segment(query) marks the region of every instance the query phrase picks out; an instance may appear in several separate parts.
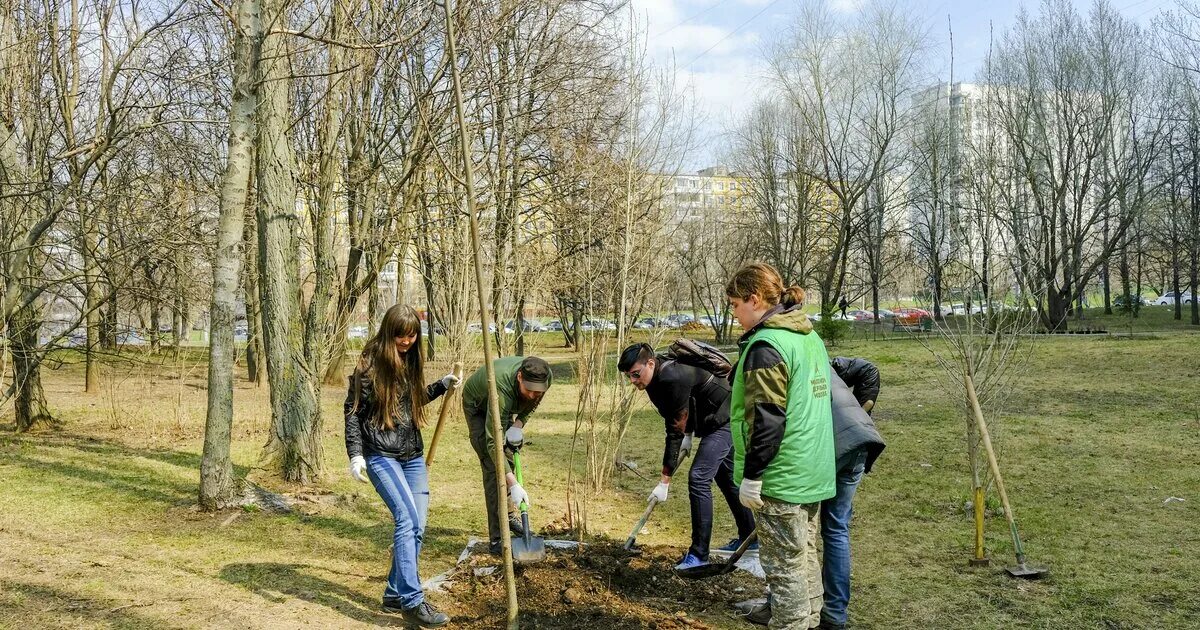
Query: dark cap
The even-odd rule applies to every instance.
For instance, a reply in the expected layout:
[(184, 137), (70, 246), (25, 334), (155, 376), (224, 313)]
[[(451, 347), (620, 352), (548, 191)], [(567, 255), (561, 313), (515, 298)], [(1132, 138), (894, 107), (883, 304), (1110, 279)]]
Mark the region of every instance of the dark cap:
[(525, 388), (531, 391), (538, 392), (545, 392), (548, 388), (550, 384), (550, 369), (546, 361), (538, 357), (526, 357), (521, 364), (519, 370)]

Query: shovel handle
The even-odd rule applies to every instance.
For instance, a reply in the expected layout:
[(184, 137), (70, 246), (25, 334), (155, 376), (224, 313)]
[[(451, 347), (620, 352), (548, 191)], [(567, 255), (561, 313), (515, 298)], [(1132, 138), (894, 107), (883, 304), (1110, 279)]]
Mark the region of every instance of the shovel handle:
[(648, 502), (648, 505), (640, 519), (631, 532), (624, 545), (624, 549), (629, 550), (633, 548), (637, 536), (640, 532), (647, 522), (652, 512), (658, 503), (657, 497), (651, 497)]
[[(436, 449), (448, 414), (450, 398), (458, 386), (451, 386), (443, 395), (439, 410), (438, 417), (433, 436), (431, 439), (425, 460), (425, 465), (427, 470), (431, 467), (436, 453)], [(463, 367), (462, 362), (454, 362), (452, 370), (453, 374), (461, 379)]]
[[(515, 449), (513, 453), (513, 464), (515, 476), (518, 484), (522, 486), (524, 485), (520, 455), (520, 449)], [(519, 507), (524, 514), (528, 509), (528, 502), (522, 501)]]
[(726, 570), (728, 571), (732, 570), (733, 566), (737, 563), (747, 550), (758, 538), (756, 527), (745, 540), (743, 540), (737, 549), (726, 562)]
[[(631, 532), (624, 545), (624, 549), (631, 550), (635, 543), (637, 536), (645, 525), (658, 502), (657, 497), (651, 497), (643, 514)], [(676, 472), (690, 453), (690, 449), (686, 450), (681, 450), (678, 456), (676, 467)]]

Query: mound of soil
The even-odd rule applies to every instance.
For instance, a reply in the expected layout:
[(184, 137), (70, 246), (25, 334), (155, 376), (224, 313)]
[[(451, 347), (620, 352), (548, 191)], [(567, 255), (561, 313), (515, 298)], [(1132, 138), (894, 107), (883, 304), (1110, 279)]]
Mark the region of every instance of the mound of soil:
[[(537, 564), (516, 567), (516, 583), (522, 628), (605, 630), (644, 628), (659, 630), (706, 629), (735, 626), (732, 604), (763, 594), (763, 582), (742, 571), (703, 580), (686, 580), (675, 575), (672, 568), (683, 552), (669, 547), (643, 547), (641, 555), (631, 555), (614, 541), (597, 541), (575, 551), (550, 551), (546, 560)], [(475, 554), (459, 566), (445, 594), (436, 600), (454, 617), (454, 628), (503, 628), (507, 602), (502, 565), (492, 556)], [(489, 574), (486, 567), (496, 567)]]

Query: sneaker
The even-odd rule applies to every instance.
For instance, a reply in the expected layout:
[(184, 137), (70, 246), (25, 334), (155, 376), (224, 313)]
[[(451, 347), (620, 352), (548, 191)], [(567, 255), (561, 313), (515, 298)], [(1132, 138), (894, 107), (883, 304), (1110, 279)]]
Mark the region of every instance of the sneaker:
[(679, 563), (674, 566), (675, 570), (682, 570), (700, 566), (707, 563), (706, 562), (688, 551)]
[(820, 630), (845, 630), (845, 624), (837, 623), (825, 617), (822, 617), (820, 623), (817, 628)]
[(402, 609), (401, 614), (404, 620), (421, 628), (437, 628), (445, 625), (449, 623), (450, 617), (446, 614), (438, 610), (426, 601), (424, 601), (413, 608)]
[(503, 550), (501, 541), (497, 541), (489, 542), (488, 553), (494, 556), (503, 556)]
[(515, 517), (510, 517), (509, 520), (510, 535), (514, 537), (523, 537), (525, 533), (521, 520)]
[[(730, 542), (723, 546), (718, 548), (718, 551), (733, 553), (737, 551), (741, 543), (741, 538), (733, 538)], [(759, 542), (756, 540), (748, 546), (747, 551), (757, 551), (759, 548)]]

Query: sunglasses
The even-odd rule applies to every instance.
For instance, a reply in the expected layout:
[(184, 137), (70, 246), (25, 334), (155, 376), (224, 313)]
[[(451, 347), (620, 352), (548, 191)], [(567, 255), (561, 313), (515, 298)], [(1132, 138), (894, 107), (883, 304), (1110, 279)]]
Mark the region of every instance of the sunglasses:
[(642, 370), (633, 370), (626, 373), (627, 377), (631, 380), (635, 380), (640, 378)]

